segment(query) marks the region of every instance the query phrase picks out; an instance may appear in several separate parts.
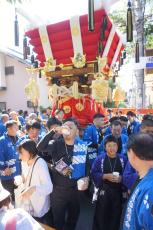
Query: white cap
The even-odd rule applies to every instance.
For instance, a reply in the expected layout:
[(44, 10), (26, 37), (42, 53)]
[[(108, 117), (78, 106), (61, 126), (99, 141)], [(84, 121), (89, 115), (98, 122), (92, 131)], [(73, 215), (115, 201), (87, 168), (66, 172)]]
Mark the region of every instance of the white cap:
[(0, 185), (0, 202), (7, 198), (9, 195), (10, 197), (10, 193), (6, 190)]

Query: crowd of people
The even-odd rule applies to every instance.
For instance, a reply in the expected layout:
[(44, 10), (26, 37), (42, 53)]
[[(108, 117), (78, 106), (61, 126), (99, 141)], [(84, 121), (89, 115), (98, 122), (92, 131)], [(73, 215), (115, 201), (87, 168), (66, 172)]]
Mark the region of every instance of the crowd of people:
[(114, 114), (108, 109), (108, 117), (100, 113), (96, 113), (93, 118), (93, 123), (84, 128), (83, 132), (76, 119), (72, 118), (64, 119), (64, 111), (61, 109), (56, 110), (53, 117), (51, 107), (39, 114), (33, 113), (9, 111), (3, 111), (1, 115), (0, 130), (0, 229), (8, 230), (21, 229), (25, 230), (42, 229), (41, 224), (45, 224), (53, 227), (58, 230), (75, 230), (80, 213), (80, 194), (84, 193), (95, 208), (93, 217), (92, 230), (153, 230), (153, 122), (153, 115), (149, 114), (143, 116), (142, 120), (138, 119), (136, 114), (130, 111), (124, 116), (122, 113)]

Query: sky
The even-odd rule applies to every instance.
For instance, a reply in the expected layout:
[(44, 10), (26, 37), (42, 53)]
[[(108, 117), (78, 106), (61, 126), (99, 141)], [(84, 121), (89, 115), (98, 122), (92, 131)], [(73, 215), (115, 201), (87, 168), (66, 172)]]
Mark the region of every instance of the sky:
[[(29, 30), (31, 28), (35, 28), (43, 24), (49, 24), (54, 23), (68, 19), (75, 15), (80, 15), (87, 14), (88, 10), (88, 0), (42, 0), (44, 1), (36, 0), (30, 0), (29, 3), (21, 5), (17, 5), (17, 12), (19, 12), (18, 16), (20, 29), (20, 39), (22, 44), (23, 35), (25, 30)], [(5, 47), (10, 47), (19, 50), (21, 49), (14, 46), (14, 27), (15, 11), (15, 7), (9, 4), (2, 0), (0, 3), (0, 35), (1, 33), (0, 40), (0, 48)], [(95, 6), (95, 10), (101, 7), (104, 0), (94, 0)], [(106, 7), (110, 6), (112, 2), (122, 2), (125, 0), (105, 0)], [(122, 5), (117, 3), (117, 8)], [(116, 9), (115, 8), (114, 4), (112, 8)], [(30, 20), (31, 23), (29, 23), (29, 18)], [(20, 16), (23, 15), (24, 17)], [(27, 18), (28, 20), (24, 19)]]
[[(35, 18), (37, 24), (47, 24), (54, 23), (68, 19), (75, 15), (80, 15), (87, 14), (88, 10), (88, 0), (46, 0), (40, 1), (36, 0), (32, 0), (30, 4), (31, 5), (27, 4), (23, 5), (25, 12), (29, 14), (31, 18)], [(120, 2), (120, 4), (116, 4), (117, 8), (122, 7), (122, 3), (126, 0), (94, 0), (94, 2), (95, 10), (102, 7), (103, 3), (108, 10), (110, 7), (115, 9), (115, 5), (111, 6), (113, 2)]]

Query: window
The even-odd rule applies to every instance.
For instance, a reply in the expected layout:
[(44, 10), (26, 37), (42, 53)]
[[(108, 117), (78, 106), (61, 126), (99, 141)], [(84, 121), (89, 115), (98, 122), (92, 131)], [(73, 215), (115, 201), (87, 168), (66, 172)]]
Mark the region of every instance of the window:
[(6, 102), (0, 102), (0, 111), (5, 110), (6, 110)]
[(5, 68), (5, 75), (14, 75), (14, 66), (8, 66), (6, 67)]
[(29, 108), (33, 108), (34, 106), (32, 102), (31, 101), (27, 101), (27, 107)]

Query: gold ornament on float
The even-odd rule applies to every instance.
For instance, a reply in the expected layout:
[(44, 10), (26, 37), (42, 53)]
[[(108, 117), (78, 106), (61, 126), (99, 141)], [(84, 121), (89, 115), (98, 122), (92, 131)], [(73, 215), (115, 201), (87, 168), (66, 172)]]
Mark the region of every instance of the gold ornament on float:
[(102, 72), (103, 68), (106, 66), (107, 62), (107, 57), (100, 57), (100, 56), (97, 58), (98, 62), (98, 66), (99, 72)]
[(72, 57), (71, 59), (74, 66), (74, 67), (79, 68), (81, 68), (85, 66), (86, 62), (86, 55), (81, 55), (80, 53), (76, 53), (78, 54), (74, 55), (73, 59)]
[(56, 99), (55, 100), (58, 98), (58, 86), (55, 84), (53, 84), (50, 88), (48, 94), (50, 100)]
[(78, 83), (79, 82), (74, 81), (72, 87), (72, 96), (76, 99), (80, 98), (79, 97)]
[(66, 115), (67, 114), (71, 112), (71, 107), (69, 106), (64, 106), (63, 109)]
[(92, 87), (92, 98), (96, 100), (98, 102), (102, 102), (107, 100), (108, 94), (108, 90), (109, 86), (108, 85), (108, 81), (104, 80), (100, 78), (98, 79), (97, 79), (93, 81), (92, 82), (91, 89)]
[(29, 83), (26, 85), (25, 89), (25, 93), (28, 99), (32, 102), (33, 102), (34, 105), (37, 105), (40, 94), (38, 85), (35, 79), (33, 77), (29, 79)]
[(78, 112), (79, 111), (80, 112), (84, 110), (84, 107), (82, 103), (77, 103), (75, 106)]
[(124, 101), (125, 99), (125, 92), (122, 88), (118, 86), (117, 88), (113, 90), (113, 102), (114, 100), (117, 105), (119, 104), (119, 103)]
[(109, 86), (108, 93), (108, 101), (112, 102), (112, 90)]
[(46, 72), (55, 71), (56, 65), (56, 60), (55, 60), (52, 58), (48, 58), (45, 63), (45, 65), (43, 69), (45, 73)]

